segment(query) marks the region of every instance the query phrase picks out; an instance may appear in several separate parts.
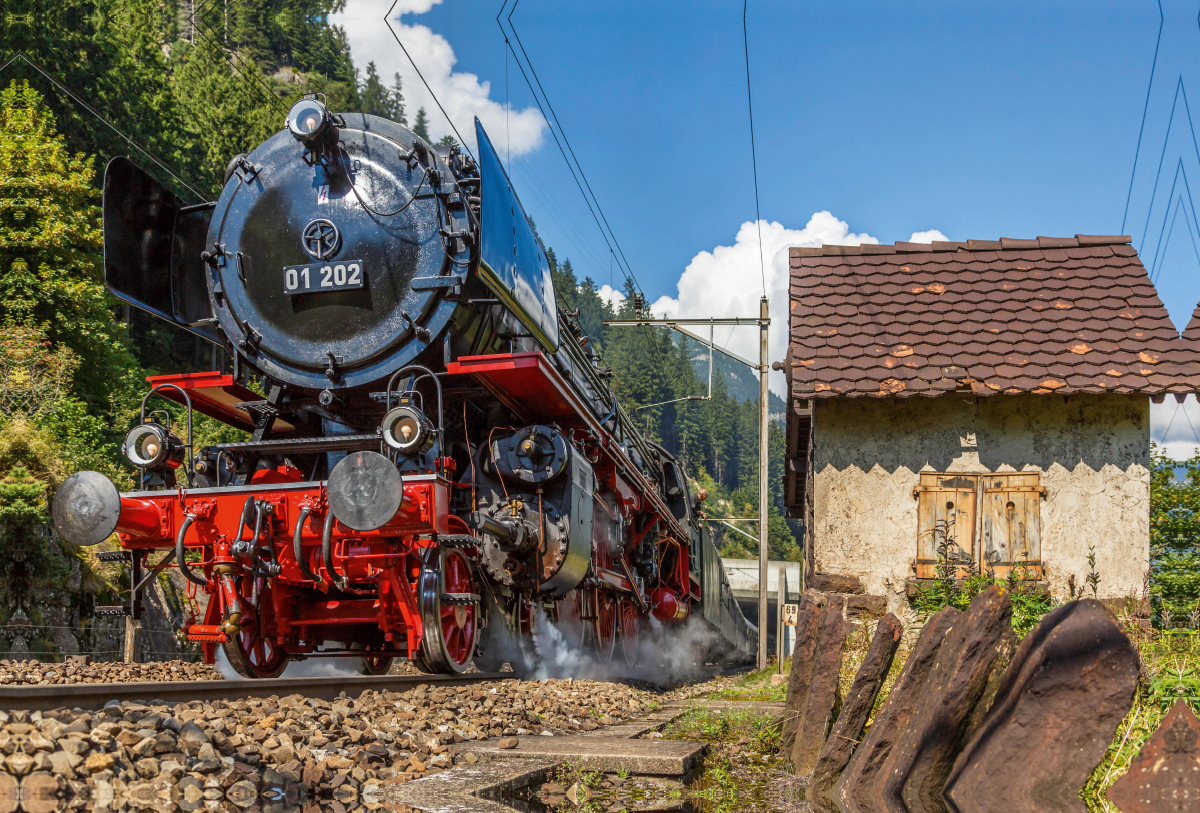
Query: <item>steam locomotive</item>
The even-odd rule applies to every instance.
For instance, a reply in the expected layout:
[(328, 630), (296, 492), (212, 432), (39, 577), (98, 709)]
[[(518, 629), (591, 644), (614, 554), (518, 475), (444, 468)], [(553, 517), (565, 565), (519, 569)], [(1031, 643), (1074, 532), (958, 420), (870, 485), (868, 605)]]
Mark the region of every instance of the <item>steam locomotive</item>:
[[(533, 635), (541, 623), (553, 623), (571, 643), (600, 660), (637, 664), (645, 641), (693, 619), (714, 633), (701, 657), (745, 658), (752, 655), (757, 632), (740, 613), (678, 460), (638, 431), (615, 398), (605, 369), (574, 315), (557, 307), (548, 261), (494, 148), (477, 120), (478, 160), (455, 145), (433, 147), (403, 126), (377, 116), (332, 113), (318, 97), (305, 97), (291, 108), (283, 130), (229, 164), (219, 200), (190, 206), (126, 158), (113, 158), (106, 170), (102, 195), (106, 284), (118, 298), (226, 349), (233, 371), (155, 376), (122, 451), (138, 471), (138, 490), (123, 494), (99, 472), (78, 472), (59, 486), (52, 520), (63, 539), (92, 546), (116, 533), (132, 571), (131, 615), (141, 613), (141, 589), (162, 568), (176, 568), (208, 601), (182, 628), (213, 663), (219, 644), (233, 667), (247, 678), (277, 677), (291, 660), (335, 654), (360, 656), (367, 673), (384, 673), (398, 657), (436, 674), (537, 666)], [(195, 412), (247, 432), (249, 440), (196, 447), (191, 434)], [(182, 404), (185, 420), (153, 406), (158, 397)]]

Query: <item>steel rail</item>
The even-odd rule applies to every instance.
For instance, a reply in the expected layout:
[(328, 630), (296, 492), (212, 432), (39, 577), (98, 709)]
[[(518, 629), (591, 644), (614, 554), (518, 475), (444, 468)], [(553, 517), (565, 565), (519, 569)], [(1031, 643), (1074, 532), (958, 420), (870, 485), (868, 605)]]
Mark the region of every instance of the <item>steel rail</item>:
[[(343, 694), (353, 698), (366, 691), (403, 691), (421, 684), (438, 685), (455, 685), (506, 680), (523, 679), (512, 671), (495, 673), (474, 672), (456, 675), (342, 676), (297, 678), (125, 682), (35, 685), (25, 686), (0, 685), (0, 711), (46, 711), (65, 708), (96, 711), (111, 701), (144, 703), (148, 705), (172, 705), (197, 701), (234, 700), (302, 695), (312, 699), (333, 700)], [(696, 669), (698, 679), (752, 672), (754, 667), (740, 664), (711, 664)], [(661, 677), (659, 670), (648, 666), (637, 666), (620, 679), (653, 682), (654, 678)]]
[(24, 686), (0, 686), (0, 709), (38, 711), (65, 708), (95, 711), (112, 701), (128, 702), (133, 701), (169, 705), (194, 701), (237, 700), (255, 697), (298, 695), (323, 700), (333, 700), (343, 692), (351, 698), (365, 691), (404, 691), (420, 684), (451, 685), (518, 678), (514, 672), (494, 673), (475, 673), (456, 675), (348, 676), (343, 675), (328, 677), (183, 681), (57, 684)]

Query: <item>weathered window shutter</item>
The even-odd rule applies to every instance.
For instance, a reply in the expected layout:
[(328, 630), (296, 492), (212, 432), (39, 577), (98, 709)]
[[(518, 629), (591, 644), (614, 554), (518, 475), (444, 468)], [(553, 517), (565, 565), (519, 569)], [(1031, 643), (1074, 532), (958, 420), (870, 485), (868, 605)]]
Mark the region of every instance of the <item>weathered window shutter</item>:
[[(937, 549), (942, 540), (943, 529), (951, 541), (965, 554), (975, 558), (976, 507), (978, 480), (977, 475), (968, 475), (921, 472), (920, 484), (914, 491), (918, 501), (918, 541), (915, 567), (917, 579), (937, 578)], [(966, 569), (960, 567), (958, 576), (966, 577)]]
[(990, 566), (1000, 578), (1007, 577), (1012, 570), (1024, 566), (1030, 577), (1042, 578), (1042, 564), (1040, 550), (1040, 502), (1046, 488), (1039, 485), (1039, 472), (985, 475), (983, 485), (981, 544), (980, 548), (981, 564), (985, 569)]

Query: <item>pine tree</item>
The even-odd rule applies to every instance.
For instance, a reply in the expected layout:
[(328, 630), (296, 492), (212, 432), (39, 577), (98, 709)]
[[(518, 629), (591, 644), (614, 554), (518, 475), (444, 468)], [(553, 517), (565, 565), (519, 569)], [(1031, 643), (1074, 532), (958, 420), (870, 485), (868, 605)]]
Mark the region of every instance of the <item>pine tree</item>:
[(242, 69), (235, 73), (221, 50), (207, 41), (199, 41), (189, 53), (187, 59), (175, 72), (175, 90), (180, 101), (181, 117), (187, 130), (195, 134), (200, 162), (212, 194), (218, 194), (223, 182), (224, 171), (230, 159), (239, 153), (248, 152), (279, 129), (281, 119), (276, 99), (269, 97), (250, 75), (251, 67), (241, 63)]
[(371, 60), (366, 66), (366, 78), (359, 92), (360, 108), (362, 113), (389, 118), (392, 112), (390, 95), (388, 90), (380, 83), (375, 63)]
[(389, 110), (388, 117), (392, 120), (406, 127), (408, 123), (406, 117), (402, 82), (400, 74), (398, 72), (394, 74), (394, 84), (389, 94)]
[[(270, 28), (268, 19), (269, 7), (269, 0), (232, 0), (224, 10), (228, 15), (228, 42), (235, 50), (239, 61), (247, 59), (259, 65), (268, 65), (274, 63), (274, 55), (271, 47)], [(213, 28), (218, 21), (214, 15), (210, 20), (198, 21), (198, 25), (207, 25)]]
[(428, 118), (425, 110), (422, 106), (418, 111), (417, 115), (413, 124), (412, 131), (427, 142), (431, 141), (428, 131)]
[(437, 143), (438, 146), (452, 147), (458, 145), (458, 141), (451, 134), (445, 134)]

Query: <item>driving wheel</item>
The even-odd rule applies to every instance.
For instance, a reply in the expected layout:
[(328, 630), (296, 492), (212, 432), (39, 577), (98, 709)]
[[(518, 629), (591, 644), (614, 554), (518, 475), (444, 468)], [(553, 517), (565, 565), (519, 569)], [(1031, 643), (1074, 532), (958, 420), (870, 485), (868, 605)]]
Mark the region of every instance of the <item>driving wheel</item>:
[[(275, 644), (271, 634), (275, 627), (272, 588), (268, 579), (259, 588), (257, 613), (253, 610), (242, 616), (239, 634), (222, 644), (226, 656), (234, 670), (243, 677), (255, 679), (277, 678), (285, 669), (290, 659), (286, 652)], [(251, 609), (246, 599), (241, 599), (244, 608)]]
[(471, 664), (478, 638), (479, 597), (468, 558), (461, 548), (431, 548), (422, 553), (423, 563), (419, 580), (418, 599), (424, 630), (419, 655), (428, 669), (436, 673), (455, 674), (464, 672)]

